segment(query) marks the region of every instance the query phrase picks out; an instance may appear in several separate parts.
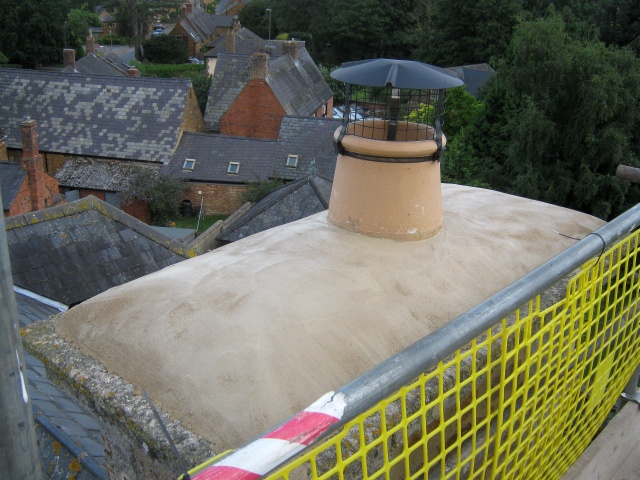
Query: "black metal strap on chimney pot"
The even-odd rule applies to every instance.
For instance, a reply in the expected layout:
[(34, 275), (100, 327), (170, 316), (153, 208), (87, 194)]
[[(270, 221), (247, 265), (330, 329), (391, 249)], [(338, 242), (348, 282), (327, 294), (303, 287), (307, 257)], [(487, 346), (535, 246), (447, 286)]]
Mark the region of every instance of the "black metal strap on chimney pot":
[[(430, 161), (439, 161), (437, 157), (438, 152), (435, 154), (425, 156), (404, 158), (394, 157), (384, 157), (361, 154), (347, 150), (341, 144), (337, 147), (342, 149), (341, 154), (354, 158), (362, 160), (387, 163), (418, 163)], [(335, 142), (338, 144), (339, 140)]]

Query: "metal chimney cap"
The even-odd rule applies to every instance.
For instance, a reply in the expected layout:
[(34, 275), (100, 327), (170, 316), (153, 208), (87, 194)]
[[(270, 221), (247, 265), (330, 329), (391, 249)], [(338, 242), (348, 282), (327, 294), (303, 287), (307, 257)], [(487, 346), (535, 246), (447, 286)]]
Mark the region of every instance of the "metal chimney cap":
[(445, 89), (460, 86), (465, 83), (444, 69), (416, 61), (391, 59), (383, 58), (350, 62), (346, 62), (331, 73), (332, 77), (345, 83), (366, 86), (383, 87), (389, 84), (396, 88), (421, 89)]

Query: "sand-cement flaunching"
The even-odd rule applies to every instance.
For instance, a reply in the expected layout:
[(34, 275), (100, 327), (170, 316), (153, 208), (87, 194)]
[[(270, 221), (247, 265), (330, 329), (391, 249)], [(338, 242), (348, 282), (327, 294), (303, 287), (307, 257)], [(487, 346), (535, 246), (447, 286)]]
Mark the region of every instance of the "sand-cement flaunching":
[(237, 447), (302, 409), (328, 391), (334, 390), (493, 294), (576, 242), (552, 231), (581, 239), (604, 224), (600, 219), (563, 208), (487, 190), (443, 184), (443, 229), (428, 241), (404, 242), (362, 236), (329, 224), (326, 212), (252, 236), (108, 291), (73, 308), (58, 320), (56, 330), (67, 340), (134, 385), (146, 388), (155, 403), (196, 433), (213, 442), (216, 451)]

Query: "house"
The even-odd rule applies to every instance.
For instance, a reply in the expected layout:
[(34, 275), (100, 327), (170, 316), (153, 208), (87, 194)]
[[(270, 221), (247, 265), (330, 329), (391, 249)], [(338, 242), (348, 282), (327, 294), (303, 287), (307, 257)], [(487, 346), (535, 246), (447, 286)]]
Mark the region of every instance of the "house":
[(275, 190), (254, 205), (242, 215), (226, 226), (216, 238), (220, 243), (230, 243), (260, 232), (301, 219), (320, 212), (328, 208), (332, 184), (330, 180), (318, 175), (309, 175), (298, 180), (287, 184)]
[(284, 52), (284, 40), (266, 40), (261, 38), (250, 30), (244, 27), (240, 27), (240, 23), (236, 23), (233, 29), (212, 41), (207, 46), (207, 51), (203, 56), (205, 60), (207, 74), (214, 75), (218, 56), (223, 53), (240, 53), (244, 54), (261, 53), (269, 53), (271, 58), (276, 58), (282, 56)]
[(59, 186), (56, 179), (44, 171), (42, 157), (38, 150), (37, 121), (29, 119), (21, 121), (22, 143), (22, 154), (20, 162), (10, 162), (2, 158), (5, 148), (0, 149), (0, 189), (2, 196), (3, 212), (4, 216), (13, 216), (38, 210), (52, 206), (62, 201), (59, 194)]
[[(204, 131), (205, 127), (190, 80), (75, 74), (27, 70), (1, 69), (0, 74), (0, 124), (8, 126), (6, 142), (9, 160), (18, 161), (22, 154), (20, 136), (17, 125), (22, 117), (27, 115), (38, 122), (39, 146), (46, 172), (55, 176), (69, 160), (74, 160), (71, 165), (81, 166), (84, 172), (66, 187), (81, 189), (78, 178), (90, 179), (88, 168), (100, 169), (103, 162), (128, 162), (157, 169), (170, 160), (184, 131)], [(95, 181), (83, 186), (88, 190), (95, 190)], [(66, 168), (63, 181), (71, 177)], [(79, 161), (88, 159), (93, 162)]]
[(105, 9), (101, 8), (99, 12), (97, 12), (100, 19), (102, 23), (102, 31), (99, 35), (99, 38), (101, 38), (105, 35), (117, 35), (119, 34), (117, 21), (115, 17), (115, 12), (109, 12)]
[(73, 306), (109, 289), (181, 261), (195, 254), (185, 245), (159, 232), (129, 215), (94, 197), (84, 199), (44, 210), (6, 218), (5, 225), (14, 285), (67, 306)]
[(238, 15), (245, 5), (251, 3), (251, 0), (221, 0), (217, 5), (215, 11), (216, 15)]
[(242, 205), (246, 182), (273, 177), (272, 163), (276, 145), (274, 140), (185, 132), (179, 145), (168, 164), (162, 168), (161, 172), (188, 181), (188, 188), (185, 194), (185, 199), (198, 206), (202, 204), (203, 212), (207, 214), (231, 214)]
[(195, 7), (190, 3), (186, 3), (183, 7), (183, 17), (168, 33), (168, 35), (180, 38), (186, 45), (188, 55), (194, 57), (200, 57), (200, 51), (203, 46), (212, 40), (233, 28), (233, 17), (225, 15), (223, 16), (218, 16), (207, 13), (203, 8)]
[(129, 76), (140, 76), (140, 72), (124, 61), (121, 57), (110, 51), (101, 56), (96, 54), (95, 47), (95, 42), (92, 36), (88, 36), (86, 40), (86, 55), (77, 61), (75, 59), (75, 50), (71, 49), (65, 49), (63, 57), (64, 59), (64, 67), (60, 72), (67, 73), (77, 73), (94, 75)]
[(206, 126), (211, 131), (228, 135), (277, 139), (283, 115), (332, 117), (333, 94), (319, 70), (304, 47), (304, 42), (289, 41), (283, 44), (285, 54), (272, 60), (267, 53), (241, 54), (220, 53), (212, 80), (205, 115)]

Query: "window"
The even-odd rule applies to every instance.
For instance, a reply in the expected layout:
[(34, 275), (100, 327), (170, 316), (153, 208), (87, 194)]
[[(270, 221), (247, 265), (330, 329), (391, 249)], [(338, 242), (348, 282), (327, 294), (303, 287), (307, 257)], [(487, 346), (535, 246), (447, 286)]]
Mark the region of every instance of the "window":
[(195, 166), (196, 160), (194, 159), (186, 158), (183, 165), (183, 170), (186, 171), (193, 171)]
[(328, 107), (326, 103), (322, 105), (322, 111), (323, 115), (321, 116), (326, 117), (327, 115), (327, 113)]
[(227, 172), (228, 174), (237, 175), (239, 171), (240, 165), (240, 163), (238, 162), (229, 162), (228, 170)]
[(116, 23), (112, 23), (108, 26), (111, 28), (116, 28), (117, 26), (117, 24)]
[(286, 162), (286, 167), (291, 168), (297, 168), (299, 156), (297, 155), (288, 155)]

